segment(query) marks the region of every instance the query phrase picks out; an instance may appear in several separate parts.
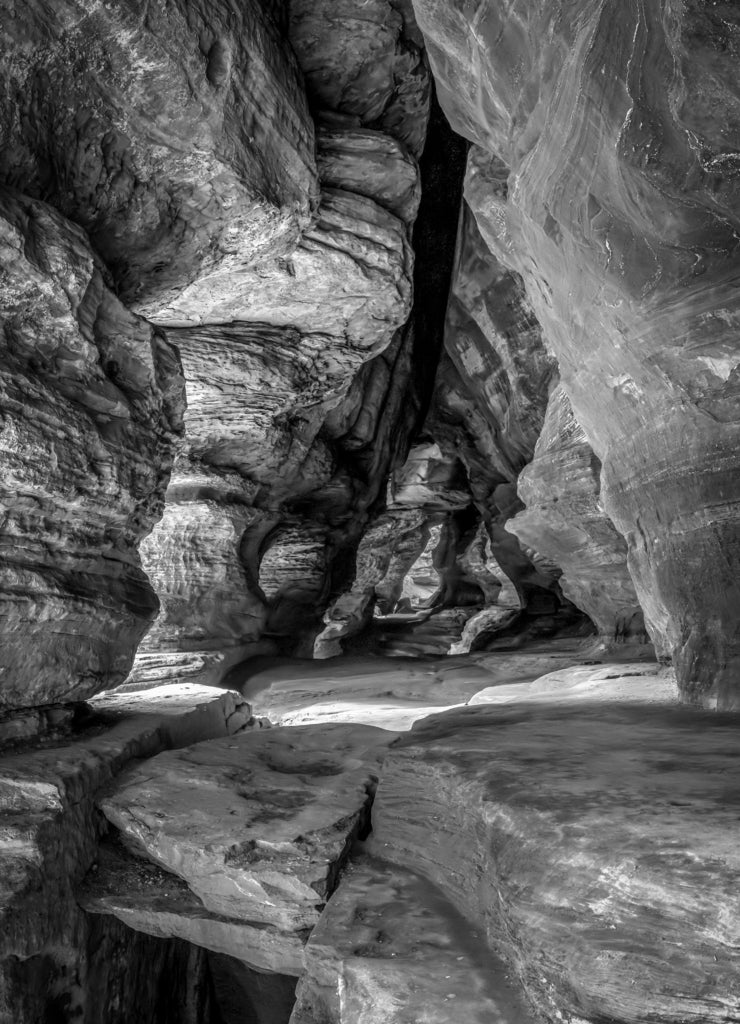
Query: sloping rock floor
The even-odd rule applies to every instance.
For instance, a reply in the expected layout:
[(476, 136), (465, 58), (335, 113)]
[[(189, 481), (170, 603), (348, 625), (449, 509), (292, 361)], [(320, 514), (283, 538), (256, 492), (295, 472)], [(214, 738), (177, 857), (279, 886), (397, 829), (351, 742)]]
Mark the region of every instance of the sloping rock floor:
[(668, 670), (625, 653), (616, 661), (564, 644), (539, 650), (411, 662), (385, 659), (255, 664), (240, 693), (181, 686), (101, 696), (90, 702), (89, 721), (74, 735), (49, 734), (11, 750), (0, 761), (0, 903), (2, 947), (0, 1022), (47, 1019), (18, 1012), (17, 965), (44, 955), (56, 964), (56, 989), (67, 987), (78, 1020), (91, 1024), (101, 999), (74, 995), (69, 979), (91, 974), (89, 930), (104, 927), (179, 942), (206, 955), (220, 1021), (268, 1024), (530, 1024), (740, 1021), (740, 860), (736, 835), (740, 802), (739, 718), (682, 707)]

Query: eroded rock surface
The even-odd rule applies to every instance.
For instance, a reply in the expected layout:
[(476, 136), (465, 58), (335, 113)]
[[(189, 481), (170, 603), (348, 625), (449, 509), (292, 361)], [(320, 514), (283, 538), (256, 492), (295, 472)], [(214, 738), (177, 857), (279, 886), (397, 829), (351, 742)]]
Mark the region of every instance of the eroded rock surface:
[(99, 846), (93, 868), (75, 892), (81, 907), (89, 914), (111, 916), (133, 931), (163, 939), (176, 939), (215, 953), (233, 958), (242, 967), (297, 977), (303, 970), (303, 936), (296, 934), (288, 934), (259, 922), (246, 922), (209, 911), (183, 880), (151, 863), (131, 854), (117, 843), (107, 840)]
[(0, 317), (2, 429), (0, 436), (2, 527), (0, 534), (3, 582), (0, 591), (0, 708), (78, 699), (122, 681), (130, 667), (136, 647), (159, 606), (140, 564), (138, 546), (160, 516), (184, 409), (183, 379), (177, 354), (158, 331), (126, 309), (114, 295), (83, 231), (45, 204), (5, 189), (0, 193)]
[(121, 296), (139, 312), (161, 322), (203, 320), (205, 291), (212, 307), (234, 293), (240, 270), (254, 261), (290, 250), (311, 220), (317, 193), (313, 127), (296, 61), (268, 2), (251, 4), (237, 10), (227, 4), (175, 3), (154, 7), (140, 0), (122, 6), (66, 0), (52, 6), (33, 0), (4, 17), (0, 45), (3, 57), (0, 178), (49, 202), (88, 231), (95, 248), (113, 271)]
[(738, 435), (737, 366), (737, 153), (740, 127), (735, 71), (739, 25), (732, 5), (628, 6), (528, 2), (517, 7), (415, 0), (414, 7), (426, 40), (442, 103), (453, 125), (475, 143), (465, 193), (490, 248), (523, 277), (532, 306), (559, 361), (562, 382), (592, 448), (603, 465), (601, 494), (607, 514), (627, 541), (630, 570), (650, 633), (659, 649), (671, 651), (686, 699), (732, 706), (737, 702), (738, 643), (737, 556)]
[[(146, 998), (165, 1012), (156, 999), (156, 969), (171, 969), (176, 977), (190, 965), (193, 985), (204, 969), (197, 951), (189, 958), (188, 949), (137, 937), (116, 921), (92, 923), (78, 907), (75, 889), (96, 861), (102, 821), (95, 805), (96, 791), (120, 773), (133, 759), (150, 757), (166, 748), (239, 732), (251, 724), (250, 706), (236, 693), (193, 687), (164, 687), (143, 698), (137, 695), (102, 695), (95, 700), (95, 712), (64, 737), (47, 736), (4, 754), (0, 762), (0, 1019), (5, 1024), (33, 1024), (63, 1011), (76, 1014), (87, 1024), (95, 1024), (102, 1019), (123, 1020), (122, 1014)], [(183, 1020), (196, 1020), (208, 1005), (207, 991), (194, 992), (188, 982), (179, 994), (165, 988)], [(192, 1002), (192, 1016), (186, 1016), (186, 1003)]]
[(518, 495), (527, 507), (506, 524), (506, 529), (517, 536), (525, 547), (533, 548), (552, 559), (562, 570), (559, 585), (565, 596), (588, 614), (607, 643), (631, 641), (637, 643), (647, 641), (643, 616), (627, 566), (627, 545), (605, 513), (600, 498), (601, 465), (588, 444), (583, 430), (575, 419), (569, 400), (560, 386), (551, 393), (543, 428), (535, 448), (533, 460), (521, 473), (518, 480)]
[(336, 875), (354, 837), (365, 825), (366, 807), (377, 780), (379, 766), (392, 735), (368, 726), (329, 725), (281, 730), (259, 730), (221, 742), (208, 742), (155, 758), (123, 778), (101, 802), (102, 810), (131, 850), (183, 878), (208, 911), (228, 918), (271, 925), (283, 932), (297, 933), (316, 924), (319, 912), (334, 887)]
[(737, 716), (708, 714), (665, 704), (550, 705), (545, 697), (526, 707), (471, 707), (428, 718), (396, 743), (387, 758), (373, 813), (372, 850), (402, 865), (409, 864), (438, 885), (513, 965), (532, 1003), (546, 1019), (688, 1022), (722, 1021), (737, 1014), (738, 930), (737, 884), (740, 867), (736, 844)]
[(319, 1020), (330, 1024), (399, 1024), (412, 1020), (433, 1024), (447, 1024), (452, 1019), (478, 1024), (529, 1024), (533, 1021), (521, 993), (508, 978), (505, 966), (488, 951), (482, 938), (428, 880), (407, 869), (367, 857), (355, 862), (344, 876), (306, 947), (306, 970), (298, 986), (296, 1005), (290, 1018), (291, 1024), (312, 1024)]

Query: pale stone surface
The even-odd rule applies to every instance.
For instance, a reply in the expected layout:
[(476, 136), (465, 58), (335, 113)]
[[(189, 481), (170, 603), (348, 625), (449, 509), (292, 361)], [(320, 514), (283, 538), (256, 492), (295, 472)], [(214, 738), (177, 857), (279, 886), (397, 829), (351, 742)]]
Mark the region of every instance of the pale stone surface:
[(64, 737), (50, 736), (0, 758), (0, 1023), (31, 1024), (53, 1019), (63, 1008), (84, 1024), (123, 1024), (146, 1006), (147, 1012), (167, 1014), (160, 1019), (175, 1024), (198, 1024), (212, 1013), (207, 968), (201, 949), (135, 934), (112, 918), (87, 918), (78, 905), (76, 887), (99, 857), (100, 815), (95, 805), (95, 793), (134, 759), (150, 757), (163, 749), (211, 737), (231, 735), (243, 730), (251, 720), (249, 705), (236, 693), (203, 688), (170, 686), (146, 696), (101, 695), (95, 699), (95, 718)]
[(2, 464), (0, 551), (3, 563), (0, 590), (0, 707), (28, 706), (82, 698), (125, 678), (139, 640), (157, 611), (157, 600), (140, 566), (138, 546), (160, 516), (184, 407), (183, 379), (176, 353), (151, 326), (128, 311), (106, 285), (105, 274), (83, 231), (45, 204), (3, 188), (0, 194), (0, 346), (2, 350), (0, 460)]
[(167, 323), (174, 315), (203, 318), (203, 285), (209, 290), (211, 306), (233, 294), (241, 269), (257, 259), (289, 251), (310, 222), (318, 191), (313, 149), (313, 127), (296, 61), (268, 3), (255, 2), (236, 8), (224, 2), (150, 4), (142, 0), (114, 6), (101, 1), (63, 0), (52, 5), (33, 0), (23, 4), (5, 3), (0, 44), (2, 56), (1, 179), (45, 199), (89, 231), (95, 247), (113, 271), (120, 293), (143, 314)]
[(201, 743), (182, 751), (162, 754), (120, 779), (111, 792), (99, 801), (104, 813), (129, 849), (183, 878), (208, 911), (237, 920), (270, 924), (293, 934), (313, 926), (334, 885), (335, 877), (354, 835), (361, 829), (383, 756), (393, 735), (361, 725), (322, 725), (283, 730), (259, 730), (227, 740)]
[(475, 1024), (530, 1024), (534, 1020), (524, 1003), (523, 995), (508, 977), (504, 965), (486, 947), (484, 937), (470, 925), (428, 880), (405, 868), (364, 857), (348, 868), (306, 947), (306, 968), (297, 988), (297, 1001), (289, 1024), (408, 1024), (448, 1024), (452, 1020)]
[(580, 660), (572, 645), (548, 650), (533, 654), (524, 653), (479, 655), (431, 659), (343, 657), (337, 660), (315, 661), (292, 659), (261, 659), (245, 669), (250, 673), (240, 687), (257, 717), (265, 717), (279, 726), (339, 721), (364, 723), (392, 730), (406, 730), (417, 720), (442, 708), (463, 705), (490, 686), (510, 686), (513, 693), (520, 684), (529, 683), (559, 666), (564, 668)]
[(669, 705), (678, 703), (679, 695), (674, 673), (671, 668), (648, 661), (633, 662), (624, 661), (616, 663), (573, 665), (544, 674), (531, 682), (519, 682), (514, 684), (500, 683), (477, 692), (466, 703), (471, 706), (481, 704), (512, 704), (530, 703), (567, 704), (628, 702)]
[(180, 326), (248, 320), (278, 326), (292, 326), (306, 334), (323, 334), (341, 340), (349, 349), (378, 350), (388, 344), (394, 329), (404, 323), (410, 313), (412, 257), (403, 222), (371, 199), (345, 190), (324, 188), (316, 222), (304, 232), (298, 245), (287, 254), (230, 273), (229, 291), (215, 292), (209, 279), (190, 287), (188, 305), (174, 305), (165, 313), (168, 324)]
[(627, 542), (630, 570), (653, 642), (673, 655), (681, 688), (688, 700), (732, 708), (738, 700), (740, 602), (737, 596), (738, 474), (737, 272), (739, 111), (736, 86), (738, 20), (735, 5), (687, 3), (665, 7), (531, 1), (514, 5), (413, 0), (419, 25), (425, 36), (442, 104), (455, 126), (478, 145), (472, 150), (465, 194), (491, 250), (524, 278), (530, 301), (560, 365), (561, 380), (602, 468), (601, 494), (607, 514)]
[(740, 1011), (737, 994), (740, 858), (737, 845), (738, 720), (736, 715), (718, 715), (661, 702), (617, 701), (580, 705), (577, 699), (555, 707), (544, 699), (526, 706), (470, 707), (430, 717), (396, 742), (387, 759), (373, 810), (372, 852), (405, 866), (409, 864), (444, 890), (445, 894), (513, 965), (531, 1001), (547, 1019), (689, 1022), (725, 1021)]
[(150, 757), (166, 748), (212, 737), (233, 735), (244, 729), (251, 719), (249, 706), (239, 694), (227, 691), (189, 687), (164, 687), (149, 700), (139, 696), (101, 695), (96, 701), (97, 723), (60, 743), (43, 745), (4, 756), (0, 763), (0, 958), (27, 958), (67, 947), (75, 955), (79, 916), (72, 890), (95, 860), (100, 825), (94, 803), (96, 791), (114, 777), (133, 759)]

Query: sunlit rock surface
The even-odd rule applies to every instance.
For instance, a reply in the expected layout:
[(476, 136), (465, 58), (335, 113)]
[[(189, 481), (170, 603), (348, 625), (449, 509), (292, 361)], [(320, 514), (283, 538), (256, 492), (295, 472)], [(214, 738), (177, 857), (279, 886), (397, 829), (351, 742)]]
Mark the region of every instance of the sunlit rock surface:
[(161, 321), (202, 319), (204, 290), (212, 306), (234, 293), (242, 269), (254, 261), (290, 250), (311, 220), (317, 194), (313, 128), (298, 67), (269, 3), (251, 3), (238, 11), (223, 3), (177, 3), (153, 6), (140, 0), (122, 5), (67, 0), (51, 6), (32, 0), (3, 18), (0, 45), (3, 58), (0, 178), (44, 199), (88, 230), (95, 248), (113, 271), (121, 296), (140, 313)]
[(737, 718), (657, 703), (549, 704), (546, 698), (527, 706), (471, 707), (428, 718), (395, 743), (387, 758), (373, 811), (372, 851), (429, 878), (510, 963), (535, 1007), (545, 1019), (687, 1022), (724, 1021), (737, 1014), (738, 930), (738, 878), (740, 867), (736, 840)]
[(597, 662), (591, 659), (580, 665), (571, 663), (541, 675), (529, 682), (525, 679), (513, 681), (502, 676), (494, 685), (478, 691), (467, 701), (467, 705), (494, 704), (546, 703), (550, 705), (592, 702), (606, 704), (621, 702), (636, 704), (648, 703), (661, 705), (678, 703), (679, 695), (673, 670), (653, 662), (646, 651), (643, 661)]
[(534, 548), (554, 561), (564, 571), (558, 583), (565, 596), (587, 613), (607, 643), (625, 641), (643, 642), (647, 640), (642, 613), (627, 566), (627, 545), (605, 514), (600, 498), (601, 464), (592, 451), (561, 387), (557, 387), (551, 394), (542, 431), (536, 445), (533, 460), (519, 475), (518, 493), (527, 508), (507, 523), (506, 529), (515, 534), (525, 547)]
[(740, 605), (737, 599), (738, 402), (737, 397), (737, 159), (740, 123), (736, 68), (740, 27), (734, 5), (630, 6), (527, 2), (516, 6), (447, 4), (434, 0), (414, 0), (415, 12), (427, 43), (442, 102), (454, 126), (479, 145), (472, 156), (466, 193), (488, 245), (523, 276), (533, 306), (560, 364), (561, 380), (601, 466), (604, 509), (627, 541), (630, 571), (656, 646), (671, 652), (686, 699), (733, 707), (737, 699)]
[(100, 801), (107, 819), (119, 830), (121, 839), (133, 851), (183, 878), (208, 911), (228, 918), (271, 925), (282, 932), (295, 933), (313, 927), (328, 896), (354, 836), (361, 832), (384, 752), (392, 736), (380, 730), (358, 725), (323, 725), (284, 730), (254, 730), (240, 737), (198, 744), (183, 751), (160, 755), (124, 777), (112, 792)]
[(184, 387), (178, 356), (156, 329), (127, 310), (114, 295), (83, 231), (46, 205), (6, 189), (0, 195), (0, 318), (2, 431), (0, 441), (2, 527), (0, 531), (3, 582), (0, 591), (0, 708), (78, 699), (122, 681), (130, 667), (137, 644), (157, 612), (157, 599), (140, 565), (138, 547), (160, 516), (184, 409)]
[(572, 641), (560, 641), (535, 653), (521, 652), (471, 655), (467, 657), (443, 657), (423, 659), (349, 656), (330, 661), (317, 661), (294, 659), (257, 659), (243, 667), (246, 677), (239, 683), (239, 689), (249, 701), (256, 716), (278, 725), (291, 725), (338, 721), (362, 723), (392, 730), (408, 730), (413, 722), (441, 708), (463, 705), (500, 687), (508, 687), (511, 700), (526, 685), (557, 669), (566, 670), (590, 656), (587, 649), (582, 650)]

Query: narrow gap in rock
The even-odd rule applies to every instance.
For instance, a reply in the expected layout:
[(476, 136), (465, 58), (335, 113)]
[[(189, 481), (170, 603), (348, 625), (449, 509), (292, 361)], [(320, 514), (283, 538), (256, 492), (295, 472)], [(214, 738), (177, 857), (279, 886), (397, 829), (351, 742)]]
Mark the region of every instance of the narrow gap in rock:
[(288, 1024), (295, 1002), (297, 978), (286, 975), (258, 971), (228, 955), (209, 952), (207, 956), (216, 1002), (220, 1016), (218, 1024)]

